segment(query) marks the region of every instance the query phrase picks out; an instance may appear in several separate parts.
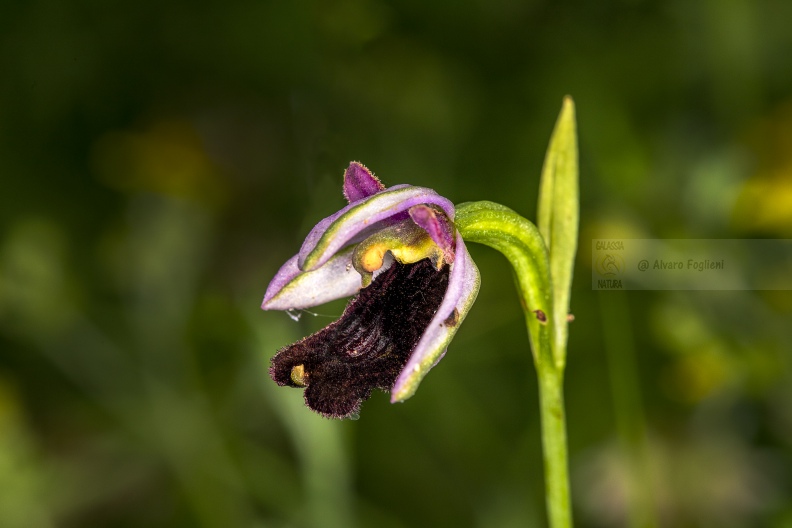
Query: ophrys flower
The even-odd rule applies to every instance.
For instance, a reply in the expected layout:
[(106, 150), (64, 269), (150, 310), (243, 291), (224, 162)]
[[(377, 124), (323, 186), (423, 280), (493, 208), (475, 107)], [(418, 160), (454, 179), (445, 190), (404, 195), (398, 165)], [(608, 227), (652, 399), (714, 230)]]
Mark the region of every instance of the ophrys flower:
[(348, 304), (341, 318), (318, 332), (282, 349), (273, 357), (270, 375), (281, 386), (304, 387), (306, 406), (327, 417), (342, 418), (356, 414), (375, 388), (391, 392), (392, 403), (411, 397), (423, 377), (440, 359), (475, 299), (479, 286), (479, 273), (453, 223), (454, 205), (431, 189), (407, 185), (385, 188), (373, 174), (360, 163), (353, 162), (345, 172), (343, 190), (349, 204), (336, 213), (319, 222), (308, 235), (299, 252), (282, 266), (268, 287), (262, 305), (264, 310), (287, 310), (309, 308), (332, 300), (357, 294)]

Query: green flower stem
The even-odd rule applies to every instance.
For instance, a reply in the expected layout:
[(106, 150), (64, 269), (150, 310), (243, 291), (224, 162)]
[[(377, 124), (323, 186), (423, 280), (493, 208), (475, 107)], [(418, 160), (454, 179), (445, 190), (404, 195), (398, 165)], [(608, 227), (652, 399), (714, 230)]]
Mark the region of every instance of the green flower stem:
[(552, 528), (568, 528), (572, 526), (569, 489), (567, 445), (563, 392), (564, 351), (553, 351), (554, 327), (558, 322), (554, 311), (548, 252), (542, 237), (535, 225), (509, 208), (490, 202), (472, 202), (457, 206), (455, 224), (463, 238), (467, 241), (485, 244), (503, 253), (513, 266), (521, 303), (525, 314), (534, 361), (538, 373), (546, 487), (546, 495), (549, 523)]
[(539, 389), (548, 517), (551, 528), (570, 528), (572, 524), (570, 501), (567, 446), (563, 391), (563, 384), (567, 345), (569, 300), (578, 235), (579, 209), (578, 157), (574, 103), (570, 97), (565, 97), (547, 151), (541, 177), (538, 207), (538, 227), (507, 207), (490, 202), (465, 203), (457, 207), (455, 224), (464, 240), (488, 245), (504, 254), (513, 266), (539, 382)]
[[(521, 303), (526, 319), (535, 364), (554, 366), (555, 362), (552, 354), (553, 302), (549, 277), (549, 256), (541, 235), (535, 225), (512, 210), (502, 205), (487, 201), (462, 203), (456, 207), (455, 224), (464, 240), (488, 245), (502, 253), (513, 266)], [(543, 323), (538, 316), (538, 310), (545, 314), (547, 321)]]
[(568, 467), (567, 441), (563, 390), (563, 370), (543, 371), (539, 370), (539, 389), (546, 492), (546, 502), (549, 524), (553, 528), (572, 528)]

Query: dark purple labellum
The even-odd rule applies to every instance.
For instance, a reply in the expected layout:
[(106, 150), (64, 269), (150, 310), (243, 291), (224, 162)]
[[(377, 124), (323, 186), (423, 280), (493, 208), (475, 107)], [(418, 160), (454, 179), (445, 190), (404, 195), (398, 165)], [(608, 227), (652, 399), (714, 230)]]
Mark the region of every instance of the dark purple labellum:
[(341, 318), (318, 332), (280, 350), (272, 359), (270, 374), (273, 380), (281, 386), (304, 387), (307, 407), (327, 417), (345, 418), (358, 412), (362, 401), (366, 400), (374, 389), (390, 390), (442, 301), (448, 285), (450, 269), (447, 264), (438, 272), (427, 258), (414, 264), (405, 265), (395, 262), (348, 304)]

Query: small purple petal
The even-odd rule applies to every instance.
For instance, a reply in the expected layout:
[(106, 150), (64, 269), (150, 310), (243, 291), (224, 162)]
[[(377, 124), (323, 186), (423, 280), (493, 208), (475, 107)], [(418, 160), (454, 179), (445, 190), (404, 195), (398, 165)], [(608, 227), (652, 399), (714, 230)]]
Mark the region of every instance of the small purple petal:
[(385, 187), (373, 174), (369, 169), (359, 162), (352, 161), (345, 171), (343, 189), (344, 195), (349, 203), (352, 203), (375, 194), (385, 189)]
[(322, 266), (311, 272), (302, 272), (297, 265), (297, 255), (288, 260), (280, 269), (267, 288), (262, 304), (262, 310), (287, 310), (313, 307), (333, 300), (353, 295), (361, 288), (361, 275), (352, 267), (351, 260), (353, 251), (351, 249), (335, 255)]
[(454, 214), (454, 204), (431, 189), (407, 185), (396, 185), (360, 201), (348, 205), (336, 213), (320, 221), (307, 236), (300, 250), (297, 264), (303, 271), (310, 271), (323, 265), (332, 255), (351, 242), (361, 233), (367, 230), (379, 222), (390, 219), (416, 205), (422, 204), (437, 205), (452, 221)]
[(452, 223), (446, 215), (441, 211), (433, 207), (423, 204), (412, 206), (409, 210), (409, 215), (415, 223), (426, 231), (438, 247), (443, 251), (445, 262), (450, 263), (454, 263), (454, 249), (455, 229)]
[(403, 401), (413, 395), (423, 377), (442, 357), (449, 343), (467, 314), (477, 295), (480, 284), (479, 273), (466, 248), (461, 236), (456, 234), (457, 259), (452, 267), (447, 291), (441, 304), (396, 381), (391, 391), (391, 402)]
[[(336, 254), (322, 266), (310, 272), (304, 272), (297, 267), (297, 254), (289, 259), (280, 269), (268, 286), (261, 306), (262, 310), (285, 310), (309, 308), (335, 300), (352, 296), (361, 289), (362, 277), (353, 267), (352, 260), (354, 248), (350, 247)], [(392, 255), (386, 255), (382, 267), (373, 273), (374, 278), (389, 269), (394, 261)]]

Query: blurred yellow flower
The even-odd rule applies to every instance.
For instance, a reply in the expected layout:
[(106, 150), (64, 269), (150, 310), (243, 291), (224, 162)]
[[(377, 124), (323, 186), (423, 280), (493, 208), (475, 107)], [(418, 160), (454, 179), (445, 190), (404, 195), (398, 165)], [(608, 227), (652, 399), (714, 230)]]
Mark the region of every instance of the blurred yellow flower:
[(92, 160), (99, 179), (111, 188), (126, 191), (148, 191), (186, 199), (215, 207), (221, 206), (227, 201), (228, 189), (223, 183), (219, 169), (207, 155), (197, 131), (188, 123), (176, 120), (164, 120), (155, 123), (143, 132), (115, 131), (105, 134), (94, 144)]

